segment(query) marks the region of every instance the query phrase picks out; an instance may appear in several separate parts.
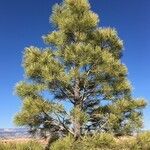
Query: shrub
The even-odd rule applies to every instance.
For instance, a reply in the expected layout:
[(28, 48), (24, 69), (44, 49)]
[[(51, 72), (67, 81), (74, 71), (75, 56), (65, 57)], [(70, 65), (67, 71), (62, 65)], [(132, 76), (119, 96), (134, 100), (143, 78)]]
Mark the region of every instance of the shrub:
[(122, 150), (120, 149), (125, 150), (138, 150), (138, 147), (137, 142), (135, 137), (124, 137), (116, 140), (116, 144), (114, 150)]
[(73, 150), (74, 141), (75, 141), (73, 137), (70, 135), (68, 136), (67, 137), (58, 139), (57, 141), (52, 144), (51, 149), (52, 150)]
[(115, 150), (121, 150), (119, 149), (130, 150), (150, 150), (150, 132), (144, 132), (142, 133), (141, 133), (134, 137), (131, 137), (123, 138), (119, 140), (117, 140), (116, 145), (116, 146)]
[(54, 143), (52, 144), (51, 149), (54, 150), (91, 150), (104, 149), (102, 150), (106, 149), (110, 149), (113, 148), (114, 144), (115, 146), (115, 141), (112, 135), (110, 134), (104, 133), (100, 133), (102, 134), (96, 134), (92, 136), (85, 136), (80, 139), (81, 140), (75, 141), (75, 140), (72, 136), (68, 136), (62, 139), (60, 139)]
[(109, 149), (107, 148), (112, 149), (114, 147), (115, 143), (115, 141), (113, 135), (106, 133), (102, 133), (100, 134), (96, 134), (92, 136), (87, 136), (83, 138), (83, 142), (85, 147), (87, 148), (85, 149), (93, 149), (91, 150), (99, 148), (107, 149), (105, 148)]
[(137, 137), (137, 142), (139, 149), (146, 150), (150, 150), (150, 132), (142, 132), (144, 133), (140, 133)]

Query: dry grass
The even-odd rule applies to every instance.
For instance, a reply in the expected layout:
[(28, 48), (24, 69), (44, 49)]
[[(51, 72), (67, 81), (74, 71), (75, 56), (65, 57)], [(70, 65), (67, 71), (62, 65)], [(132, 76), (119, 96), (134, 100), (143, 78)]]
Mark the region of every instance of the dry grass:
[(28, 138), (12, 138), (10, 139), (1, 139), (0, 142), (4, 144), (11, 143), (22, 144), (27, 143), (31, 141), (41, 143), (39, 144), (45, 145), (47, 142), (47, 140), (42, 139)]
[(37, 140), (25, 139), (9, 139), (7, 140), (1, 140), (0, 143), (0, 150), (43, 150), (44, 148), (44, 144), (42, 144), (38, 141)]

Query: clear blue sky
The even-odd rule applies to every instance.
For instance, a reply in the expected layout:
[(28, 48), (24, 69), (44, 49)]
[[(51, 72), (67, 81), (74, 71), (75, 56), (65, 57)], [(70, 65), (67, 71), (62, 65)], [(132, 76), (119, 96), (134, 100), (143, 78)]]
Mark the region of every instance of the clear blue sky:
[[(49, 23), (49, 16), (51, 13), (51, 8), (53, 4), (61, 1), (59, 0), (0, 0), (0, 128), (14, 127), (12, 120), (13, 117), (16, 112), (20, 110), (21, 102), (13, 93), (14, 85), (19, 81), (23, 79), (23, 68), (21, 67), (22, 55), (24, 47), (32, 45), (43, 47), (43, 43), (41, 37), (43, 34), (47, 33), (52, 30), (51, 26)], [(101, 18), (101, 26), (106, 26), (114, 27), (118, 30), (120, 37), (124, 40), (125, 48), (124, 52), (123, 61), (127, 66), (129, 71), (129, 78), (131, 81), (134, 88), (133, 93), (135, 97), (143, 97), (149, 101), (150, 99), (150, 1), (148, 0), (90, 0), (92, 7), (93, 11), (99, 14)], [(146, 129), (150, 129), (150, 107), (148, 106), (144, 113), (144, 123)]]

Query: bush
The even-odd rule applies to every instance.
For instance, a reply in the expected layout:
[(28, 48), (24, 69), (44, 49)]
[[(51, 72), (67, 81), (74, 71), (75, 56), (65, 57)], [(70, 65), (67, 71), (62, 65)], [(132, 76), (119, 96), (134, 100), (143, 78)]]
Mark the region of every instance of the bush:
[(86, 149), (90, 149), (94, 150), (95, 149), (100, 148), (107, 149), (105, 148), (109, 149), (107, 148), (111, 149), (113, 148), (115, 144), (115, 140), (113, 136), (113, 135), (106, 133), (102, 133), (100, 134), (96, 134), (92, 136), (87, 136), (83, 138), (83, 143)]
[(52, 144), (51, 149), (52, 150), (73, 150), (74, 140), (74, 138), (70, 135), (68, 136), (67, 137), (58, 139), (57, 141)]
[(72, 136), (68, 136), (64, 138), (60, 139), (54, 143), (53, 144), (51, 148), (53, 149), (51, 150), (121, 150), (119, 149), (126, 150), (150, 150), (150, 132), (146, 132), (142, 133), (137, 135), (138, 136), (122, 137), (118, 139), (113, 136), (113, 135), (106, 133), (96, 134), (92, 136), (85, 136), (80, 139), (81, 140), (75, 141), (74, 138)]
[(146, 150), (150, 150), (150, 132), (144, 132), (140, 134), (137, 136), (137, 144), (139, 148), (139, 149)]
[(119, 140), (116, 141), (116, 146), (115, 150), (121, 150), (119, 149), (130, 150), (150, 150), (150, 132), (144, 132), (142, 133), (141, 133), (134, 137), (123, 138)]
[(137, 144), (136, 137), (122, 137), (124, 138), (116, 139), (116, 142), (114, 150), (122, 150), (120, 149), (127, 150), (138, 150), (138, 145)]
[(52, 144), (51, 149), (54, 150), (98, 150), (96, 149), (100, 148), (104, 150), (105, 149), (109, 149), (113, 148), (114, 144), (115, 146), (115, 141), (112, 135), (110, 134), (103, 133), (101, 134), (96, 134), (92, 136), (85, 136), (80, 139), (81, 140), (75, 141), (75, 140), (72, 136), (68, 136), (62, 139), (60, 139)]

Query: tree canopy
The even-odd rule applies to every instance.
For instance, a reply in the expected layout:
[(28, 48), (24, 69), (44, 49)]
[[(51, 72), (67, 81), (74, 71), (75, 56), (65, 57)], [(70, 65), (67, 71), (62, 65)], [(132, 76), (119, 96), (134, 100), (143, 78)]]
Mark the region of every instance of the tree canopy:
[(25, 72), (25, 79), (16, 85), (16, 93), (22, 100), (23, 105), (21, 111), (16, 115), (15, 120), (16, 124), (20, 126), (28, 126), (32, 133), (40, 132), (43, 136), (55, 135), (56, 138), (72, 134), (76, 139), (86, 134), (92, 134), (96, 132), (109, 132), (118, 135), (130, 134), (142, 127), (142, 113), (141, 109), (145, 107), (146, 103), (143, 99), (135, 99), (132, 94), (132, 87), (127, 78), (127, 67), (123, 64), (121, 59), (122, 55), (123, 43), (119, 37), (117, 31), (113, 28), (109, 28), (99, 27), (100, 21), (98, 15), (91, 11), (90, 3), (86, 0), (65, 0), (60, 4), (56, 4), (53, 8), (50, 20), (53, 23), (55, 30), (42, 37), (47, 46), (44, 48), (40, 48), (32, 46), (25, 48), (23, 59), (23, 65)]

